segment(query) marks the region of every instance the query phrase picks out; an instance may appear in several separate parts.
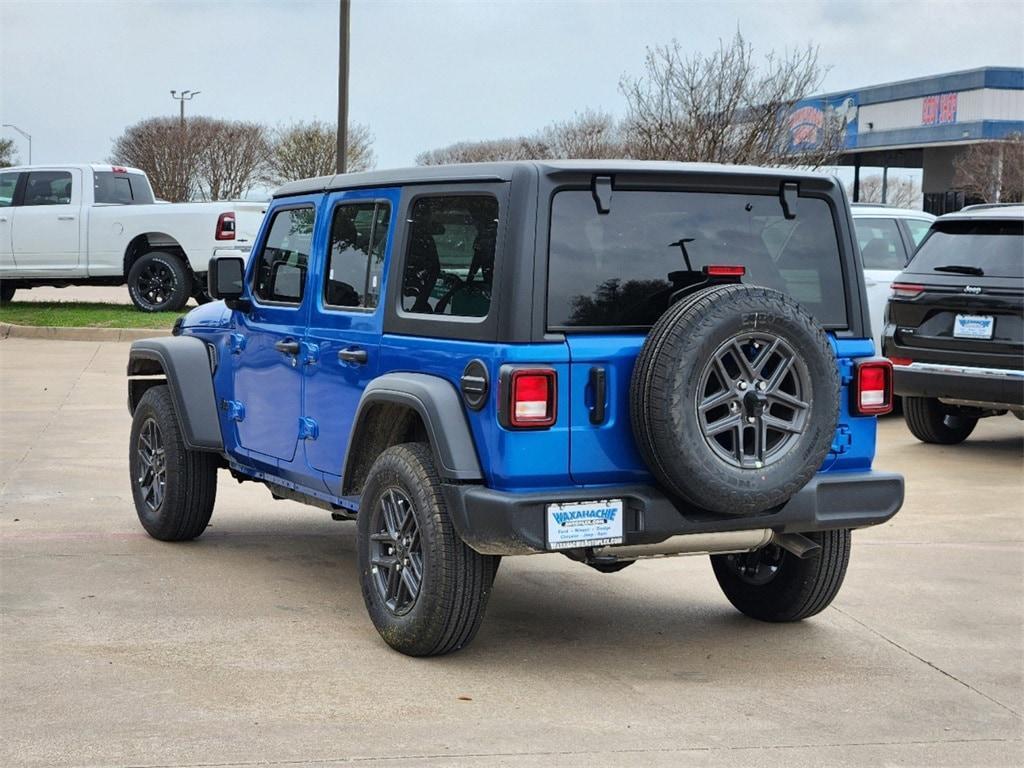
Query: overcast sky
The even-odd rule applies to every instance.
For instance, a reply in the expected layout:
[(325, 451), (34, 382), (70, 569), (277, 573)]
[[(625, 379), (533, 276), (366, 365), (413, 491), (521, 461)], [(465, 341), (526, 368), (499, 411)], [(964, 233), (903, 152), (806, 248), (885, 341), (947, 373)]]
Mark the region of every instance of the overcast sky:
[[(592, 106), (621, 115), (620, 76), (641, 71), (646, 47), (678, 39), (686, 50), (709, 51), (739, 27), (760, 53), (816, 43), (829, 70), (823, 89), (831, 91), (987, 65), (1024, 66), (1024, 3), (992, 1), (775, 2), (413, 2), (353, 0), (350, 117), (373, 131), (378, 168), (411, 164), (418, 152), (457, 141), (527, 133)], [(202, 91), (187, 107), (189, 113), (276, 123), (315, 119), (334, 121), (337, 95), (338, 7), (336, 0), (188, 1), (60, 2), (0, 0), (0, 122), (16, 124), (33, 135), (33, 162), (102, 161), (125, 126), (148, 116), (177, 114), (170, 89)], [(17, 134), (3, 128), (2, 136), (15, 138), (22, 161), (27, 161), (27, 146)]]

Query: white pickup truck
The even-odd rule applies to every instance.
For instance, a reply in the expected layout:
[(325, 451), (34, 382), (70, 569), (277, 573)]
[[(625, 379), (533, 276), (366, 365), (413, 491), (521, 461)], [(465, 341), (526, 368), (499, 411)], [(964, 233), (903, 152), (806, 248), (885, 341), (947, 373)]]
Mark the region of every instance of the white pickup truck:
[(264, 214), (266, 203), (228, 202), (169, 204), (155, 201), (148, 179), (141, 170), (110, 165), (84, 164), (76, 165), (36, 165), (0, 169), (0, 302), (9, 302), (17, 290), (38, 286), (115, 285), (127, 284), (132, 302), (143, 311), (180, 310), (191, 296), (201, 303), (207, 300), (205, 280), (208, 262), (215, 255), (240, 255), (246, 259)]

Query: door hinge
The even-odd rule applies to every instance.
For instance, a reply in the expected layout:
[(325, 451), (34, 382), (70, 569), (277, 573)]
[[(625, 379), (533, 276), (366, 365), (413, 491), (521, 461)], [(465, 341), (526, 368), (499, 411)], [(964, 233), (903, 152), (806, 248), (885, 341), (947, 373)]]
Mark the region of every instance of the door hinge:
[(233, 400), (221, 400), (221, 410), (226, 412), (228, 418), (233, 421), (240, 422), (244, 420), (245, 416), (245, 407), (241, 402)]
[(319, 430), (317, 422), (311, 418), (307, 417), (299, 417), (299, 439), (306, 439), (313, 440), (317, 439)]
[(247, 342), (247, 338), (244, 334), (238, 333), (234, 333), (229, 336), (228, 346), (229, 350), (232, 354), (237, 354), (244, 350)]
[(847, 358), (840, 358), (838, 361), (838, 368), (842, 386), (851, 383), (853, 379), (854, 364), (852, 360)]
[(319, 360), (319, 347), (316, 343), (302, 342), (301, 346), (303, 357), (303, 363), (306, 365), (316, 364)]
[(848, 451), (852, 444), (852, 433), (847, 425), (841, 423), (836, 430), (832, 444), (830, 447), (830, 452), (837, 455), (840, 455)]

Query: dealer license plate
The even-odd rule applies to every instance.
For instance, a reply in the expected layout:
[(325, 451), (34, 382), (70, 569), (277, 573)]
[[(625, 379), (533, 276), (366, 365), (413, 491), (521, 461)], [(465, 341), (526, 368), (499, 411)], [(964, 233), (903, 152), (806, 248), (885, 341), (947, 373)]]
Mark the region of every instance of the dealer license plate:
[(585, 547), (605, 546), (623, 543), (623, 502), (620, 498), (603, 500), (547, 505), (546, 517), (547, 543), (549, 549), (555, 550)]
[(992, 339), (994, 326), (994, 318), (990, 316), (958, 314), (955, 318), (953, 333), (954, 337), (961, 338)]

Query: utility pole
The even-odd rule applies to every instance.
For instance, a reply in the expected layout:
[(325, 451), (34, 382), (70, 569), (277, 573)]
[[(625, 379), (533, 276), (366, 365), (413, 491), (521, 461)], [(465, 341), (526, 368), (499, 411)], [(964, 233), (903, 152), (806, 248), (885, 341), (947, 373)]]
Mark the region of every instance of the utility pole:
[(3, 124), (3, 127), (11, 128), (23, 136), (28, 141), (28, 164), (32, 165), (32, 139), (31, 135), (17, 126), (12, 124)]
[(339, 31), (339, 63), (338, 86), (338, 107), (336, 161), (336, 168), (338, 174), (346, 173), (347, 146), (348, 102), (350, 17), (350, 0), (339, 0), (340, 4)]
[(185, 121), (185, 101), (189, 101), (201, 92), (197, 91), (192, 91), (188, 90), (182, 91), (180, 96), (176, 90), (171, 90), (170, 93), (173, 99), (178, 100), (180, 105), (180, 127), (184, 129)]

